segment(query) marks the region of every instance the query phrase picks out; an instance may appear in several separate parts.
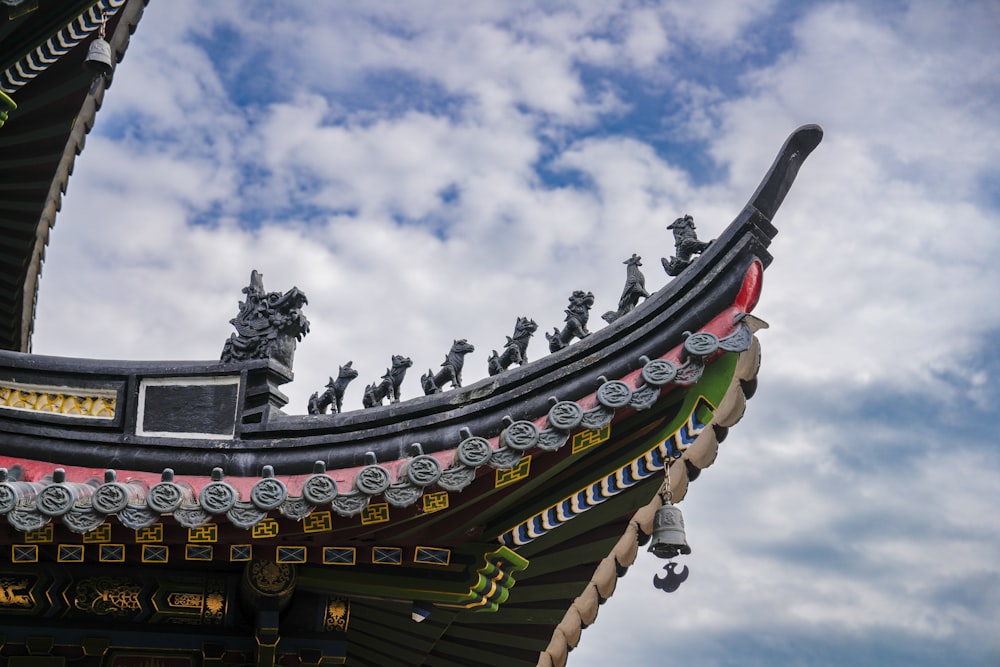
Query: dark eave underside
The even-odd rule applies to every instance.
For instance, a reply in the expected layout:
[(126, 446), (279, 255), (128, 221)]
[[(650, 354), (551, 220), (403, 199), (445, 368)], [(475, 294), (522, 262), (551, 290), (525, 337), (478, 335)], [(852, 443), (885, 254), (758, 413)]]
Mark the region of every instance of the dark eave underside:
[[(82, 149), (109, 80), (94, 84), (91, 74), (83, 68), (89, 40), (85, 40), (9, 96), (19, 105), (0, 129), (0, 349), (29, 352), (38, 279), (49, 235), (76, 156)], [(95, 0), (74, 1), (39, 0), (37, 10), (9, 20), (4, 6), (0, 28), (0, 70), (6, 69), (94, 4)], [(108, 37), (117, 61), (121, 58), (145, 4), (145, 0), (131, 0), (108, 21)]]

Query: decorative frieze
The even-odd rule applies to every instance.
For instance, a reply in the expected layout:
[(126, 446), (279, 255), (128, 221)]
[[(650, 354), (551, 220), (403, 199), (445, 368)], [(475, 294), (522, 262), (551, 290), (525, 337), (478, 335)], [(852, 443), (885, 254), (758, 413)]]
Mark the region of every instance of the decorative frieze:
[(116, 516), (125, 527), (141, 529), (153, 526), (167, 516), (191, 531), (211, 530), (220, 519), (250, 532), (253, 539), (271, 539), (278, 534), (279, 522), (268, 514), (277, 510), (283, 518), (304, 522), (305, 532), (327, 532), (335, 529), (334, 514), (367, 525), (390, 522), (390, 507), (405, 509), (417, 505), (425, 515), (448, 508), (448, 492), (458, 492), (472, 484), (485, 466), (495, 469), (494, 488), (503, 488), (530, 476), (531, 451), (555, 452), (571, 441), (574, 455), (609, 439), (612, 422), (620, 410), (643, 410), (652, 407), (670, 385), (693, 385), (704, 373), (704, 355), (749, 348), (753, 340), (751, 329), (742, 316), (731, 334), (721, 339), (704, 331), (687, 336), (680, 352), (683, 362), (642, 357), (637, 388), (622, 380), (601, 378), (586, 410), (576, 401), (561, 401), (553, 397), (542, 428), (536, 421), (507, 419), (495, 442), (473, 434), (464, 427), (451, 463), (444, 468), (439, 455), (427, 455), (417, 443), (407, 448), (411, 454), (394, 470), (377, 462), (373, 453), (348, 484), (334, 479), (320, 460), (295, 495), (268, 465), (243, 500), (235, 487), (224, 479), (222, 468), (213, 468), (211, 480), (196, 493), (189, 483), (175, 481), (172, 469), (164, 469), (161, 481), (149, 487), (137, 481), (119, 482), (113, 469), (105, 472), (104, 483), (67, 481), (65, 473), (57, 469), (49, 481), (26, 482), (10, 480), (0, 468), (0, 514), (14, 527), (25, 532), (41, 530), (52, 521), (63, 523), (72, 531), (86, 535), (83, 542), (110, 541), (109, 517)]
[(35, 385), (11, 382), (2, 382), (0, 386), (0, 408), (73, 417), (106, 420), (114, 420), (117, 403), (117, 392), (113, 390), (87, 389), (81, 388)]

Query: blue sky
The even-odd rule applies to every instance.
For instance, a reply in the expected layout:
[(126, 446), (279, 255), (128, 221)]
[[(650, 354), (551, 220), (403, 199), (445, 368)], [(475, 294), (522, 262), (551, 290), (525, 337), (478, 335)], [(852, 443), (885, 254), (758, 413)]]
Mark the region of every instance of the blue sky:
[[(569, 659), (571, 667), (622, 664), (773, 665), (995, 665), (1000, 663), (1000, 542), (999, 355), (1000, 149), (1000, 8), (988, 2), (525, 2), (205, 3), (153, 0), (147, 10), (81, 155), (49, 245), (39, 296), (33, 351), (45, 354), (122, 358), (217, 359), (251, 268), (261, 269), (268, 290), (305, 290), (313, 331), (299, 346), (289, 411), (305, 413), (306, 398), (348, 359), (361, 373), (345, 403), (360, 408), (362, 386), (382, 375), (392, 353), (413, 357), (416, 370), (438, 365), (453, 338), (467, 337), (478, 350), (467, 359), (466, 382), (484, 376), (489, 350), (501, 347), (517, 316), (529, 315), (546, 329), (561, 323), (566, 297), (577, 288), (595, 292), (597, 313), (615, 306), (623, 281), (622, 260), (639, 252), (650, 289), (666, 284), (657, 259), (673, 251), (665, 225), (683, 212), (694, 215), (703, 238), (717, 235), (747, 201), (785, 137), (800, 124), (818, 122), (827, 132), (776, 218), (778, 234), (757, 314), (772, 325), (760, 334), (764, 357), (758, 392), (712, 466), (692, 485), (682, 506), (692, 547), (690, 579), (668, 596), (650, 583), (662, 563), (643, 553)], [(420, 393), (415, 372), (403, 386), (404, 397)]]

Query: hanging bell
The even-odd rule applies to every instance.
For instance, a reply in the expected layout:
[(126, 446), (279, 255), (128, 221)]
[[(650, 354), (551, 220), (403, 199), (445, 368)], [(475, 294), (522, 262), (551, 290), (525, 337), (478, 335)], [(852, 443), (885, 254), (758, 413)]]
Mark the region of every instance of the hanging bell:
[(653, 532), (649, 550), (660, 558), (668, 559), (673, 558), (679, 554), (691, 554), (691, 548), (687, 545), (682, 513), (678, 508), (669, 502), (665, 502), (657, 511), (654, 517)]
[(110, 75), (112, 68), (112, 53), (110, 44), (101, 37), (96, 37), (90, 44), (84, 66), (96, 76), (105, 76)]

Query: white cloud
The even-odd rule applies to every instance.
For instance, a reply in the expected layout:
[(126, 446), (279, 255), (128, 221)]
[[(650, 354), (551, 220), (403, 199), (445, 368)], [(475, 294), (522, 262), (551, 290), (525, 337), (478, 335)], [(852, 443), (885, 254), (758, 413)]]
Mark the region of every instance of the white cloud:
[(820, 383), (889, 383), (919, 391), (937, 391), (932, 372), (973, 349), (981, 336), (1000, 326), (1000, 311), (984, 308), (1000, 279), (991, 255), (1000, 242), (996, 212), (978, 207), (974, 191), (1000, 158), (996, 124), (972, 114), (985, 74), (978, 64), (967, 71), (950, 52), (956, 26), (951, 14), (934, 30), (912, 18), (927, 11), (920, 3), (909, 12), (886, 19), (859, 5), (832, 4), (819, 7), (795, 27), (796, 45), (773, 66), (750, 75), (751, 95), (720, 104), (726, 130), (714, 148), (716, 158), (730, 164), (733, 182), (750, 187), (759, 171), (759, 157), (776, 119), (792, 125), (809, 119), (823, 123), (828, 136), (803, 171), (800, 188), (809, 192), (808, 200), (797, 199), (790, 215), (779, 213), (778, 226), (787, 230), (775, 243), (783, 258), (770, 275), (763, 305), (797, 326), (775, 328), (776, 343), (794, 366), (779, 362), (775, 370)]
[[(622, 661), (648, 665), (650, 649), (708, 654), (748, 632), (782, 656), (780, 635), (807, 643), (818, 631), (868, 647), (877, 635), (985, 645), (991, 629), (977, 611), (998, 611), (994, 460), (982, 438), (950, 432), (978, 418), (985, 434), (998, 425), (988, 409), (998, 383), (981, 365), (1000, 323), (995, 301), (1000, 220), (982, 190), (998, 172), (997, 52), (990, 40), (990, 11), (979, 5), (815, 3), (787, 17), (772, 3), (555, 3), (365, 3), (363, 8), (319, 3), (251, 3), (250, 8), (177, 2), (150, 4), (77, 166), (49, 248), (40, 292), (34, 346), (38, 353), (125, 358), (217, 358), (251, 268), (259, 268), (270, 291), (298, 286), (308, 294), (313, 331), (299, 346), (289, 412), (304, 413), (306, 398), (348, 359), (362, 374), (348, 390), (347, 408), (359, 408), (362, 387), (382, 375), (392, 353), (415, 360), (403, 395), (419, 394), (417, 374), (438, 365), (452, 339), (466, 336), (478, 349), (468, 358), (467, 384), (485, 375), (485, 358), (510, 333), (516, 315), (531, 315), (544, 331), (558, 324), (572, 289), (594, 290), (597, 314), (617, 303), (625, 256), (641, 253), (650, 289), (667, 282), (657, 260), (673, 250), (664, 226), (680, 213), (692, 212), (704, 237), (717, 235), (748, 199), (785, 136), (800, 123), (820, 122), (827, 132), (775, 220), (780, 229), (757, 314), (769, 321), (759, 395), (683, 505), (693, 545), (692, 578), (671, 598), (648, 584), (660, 564), (643, 555), (570, 659), (573, 667)], [(689, 174), (690, 157), (619, 129), (633, 110), (650, 116), (679, 103), (686, 116), (668, 123), (673, 139), (702, 140), (722, 179), (711, 183)], [(904, 409), (872, 419), (877, 402), (921, 405), (908, 429)], [(659, 109), (616, 84), (637, 81)], [(587, 81), (587, 67), (601, 69), (605, 83)], [(911, 441), (926, 449), (923, 459), (909, 456)], [(780, 55), (760, 50), (791, 39)], [(546, 182), (541, 162), (565, 184)], [(528, 353), (543, 356), (540, 333)], [(739, 64), (748, 53), (766, 65)]]

